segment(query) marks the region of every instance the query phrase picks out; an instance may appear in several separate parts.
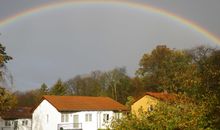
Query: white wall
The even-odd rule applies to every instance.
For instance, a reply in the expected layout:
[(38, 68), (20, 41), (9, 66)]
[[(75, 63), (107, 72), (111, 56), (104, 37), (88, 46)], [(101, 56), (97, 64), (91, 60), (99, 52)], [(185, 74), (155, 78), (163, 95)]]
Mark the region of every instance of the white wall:
[(61, 115), (57, 110), (57, 109), (50, 104), (47, 100), (43, 100), (40, 104), (34, 111), (32, 117), (32, 130), (57, 130), (57, 125), (61, 120)]
[[(67, 122), (63, 122), (58, 124), (69, 124), (73, 123), (73, 119), (74, 115), (78, 115), (79, 117), (79, 123), (83, 124), (82, 125), (82, 129), (85, 130), (96, 130), (100, 128), (100, 129), (104, 129), (108, 127), (105, 126), (109, 126), (114, 115), (114, 112), (112, 111), (83, 111), (79, 112), (67, 113), (64, 114), (68, 114), (69, 118), (69, 121)], [(90, 122), (86, 122), (85, 118), (86, 114), (92, 114), (92, 121)], [(103, 117), (104, 114), (109, 114), (109, 122), (104, 122)]]
[[(32, 120), (32, 119), (18, 119), (14, 121), (18, 121), (18, 130), (31, 130)], [(26, 125), (22, 125), (22, 121), (26, 121), (27, 120), (28, 122), (28, 124)]]
[[(9, 121), (11, 121), (11, 126), (5, 126), (5, 121), (7, 120), (0, 119), (0, 130), (14, 130), (15, 128), (15, 122), (17, 122), (17, 129), (15, 130), (31, 130), (31, 122), (32, 120), (28, 118), (24, 118), (24, 119), (8, 120)], [(28, 124), (26, 125), (27, 124), (23, 125), (22, 122), (23, 121), (28, 121)]]

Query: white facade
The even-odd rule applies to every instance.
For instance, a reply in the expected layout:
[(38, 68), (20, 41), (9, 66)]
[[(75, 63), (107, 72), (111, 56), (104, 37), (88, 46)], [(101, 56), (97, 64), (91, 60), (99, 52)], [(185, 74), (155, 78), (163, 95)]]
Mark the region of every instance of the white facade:
[(34, 111), (32, 117), (32, 130), (59, 130), (63, 128), (64, 130), (67, 129), (75, 129), (90, 130), (105, 129), (110, 124), (111, 120), (115, 117), (120, 118), (122, 114), (120, 113), (115, 113), (112, 111), (89, 111), (69, 112), (60, 112), (52, 105), (46, 100), (43, 100), (40, 104)]
[(50, 104), (47, 100), (43, 100), (40, 104), (34, 111), (32, 115), (32, 130), (57, 130), (57, 126), (58, 124), (61, 120), (61, 115), (57, 110), (57, 109)]
[(18, 119), (10, 120), (6, 120), (0, 119), (0, 130), (31, 130), (31, 122), (32, 120), (28, 118), (23, 118), (25, 119)]

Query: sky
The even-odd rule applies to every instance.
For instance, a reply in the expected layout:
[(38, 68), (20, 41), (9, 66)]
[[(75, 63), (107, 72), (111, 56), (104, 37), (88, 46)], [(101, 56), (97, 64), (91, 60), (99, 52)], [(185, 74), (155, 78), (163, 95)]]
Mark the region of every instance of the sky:
[[(60, 78), (65, 81), (77, 75), (86, 74), (96, 70), (107, 71), (117, 67), (126, 67), (128, 75), (133, 76), (138, 67), (139, 61), (144, 53), (148, 53), (158, 45), (165, 44), (170, 48), (185, 49), (194, 47), (200, 45), (207, 45), (215, 47), (219, 45), (192, 28), (165, 16), (151, 12), (151, 11), (128, 7), (127, 5), (107, 4), (80, 4), (69, 6), (65, 8), (58, 8), (31, 14), (27, 17), (23, 17), (8, 24), (0, 27), (0, 42), (5, 46), (7, 53), (14, 58), (6, 64), (13, 77), (13, 89), (23, 91), (39, 88), (42, 83), (46, 83), (50, 87)], [(158, 0), (132, 0), (133, 3), (146, 4), (155, 8), (165, 10), (185, 19), (192, 21), (219, 38), (220, 36), (220, 19), (219, 15), (220, 11), (220, 0)], [(25, 0), (18, 0), (14, 1), (4, 0), (0, 0), (0, 21), (4, 21), (5, 19), (30, 9), (40, 7), (47, 4), (50, 5), (62, 1), (58, 0), (39, 0), (35, 1)], [(124, 0), (125, 4), (128, 1)]]

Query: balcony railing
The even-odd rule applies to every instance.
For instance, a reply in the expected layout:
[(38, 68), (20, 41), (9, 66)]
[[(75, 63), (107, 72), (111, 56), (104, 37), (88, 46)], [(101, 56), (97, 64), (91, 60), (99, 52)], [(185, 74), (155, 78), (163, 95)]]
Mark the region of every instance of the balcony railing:
[(17, 127), (11, 126), (7, 126), (1, 127), (0, 125), (0, 130), (21, 130), (19, 129), (31, 130), (31, 127), (27, 126), (23, 127)]
[(57, 126), (58, 129), (56, 130), (82, 130), (82, 123), (67, 123), (63, 124), (58, 124), (58, 128)]

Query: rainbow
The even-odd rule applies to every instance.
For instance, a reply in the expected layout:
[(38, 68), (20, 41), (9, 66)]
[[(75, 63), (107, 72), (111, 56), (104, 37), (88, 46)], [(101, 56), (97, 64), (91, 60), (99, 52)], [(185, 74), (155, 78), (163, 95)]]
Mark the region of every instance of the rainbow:
[(52, 10), (57, 9), (73, 6), (74, 5), (75, 6), (85, 4), (91, 5), (94, 4), (107, 4), (115, 6), (125, 6), (129, 8), (141, 10), (146, 11), (159, 15), (164, 16), (181, 24), (186, 26), (191, 29), (201, 34), (213, 42), (220, 45), (220, 39), (216, 36), (204, 28), (200, 26), (194, 22), (179, 16), (175, 14), (162, 9), (151, 6), (146, 4), (140, 3), (131, 2), (123, 0), (78, 0), (66, 0), (68, 1), (63, 1), (56, 3), (50, 4), (46, 4), (38, 7), (32, 8), (23, 12), (21, 12), (13, 16), (7, 18), (0, 21), (0, 28), (11, 24), (22, 18), (26, 17), (31, 16), (34, 14), (38, 13)]

